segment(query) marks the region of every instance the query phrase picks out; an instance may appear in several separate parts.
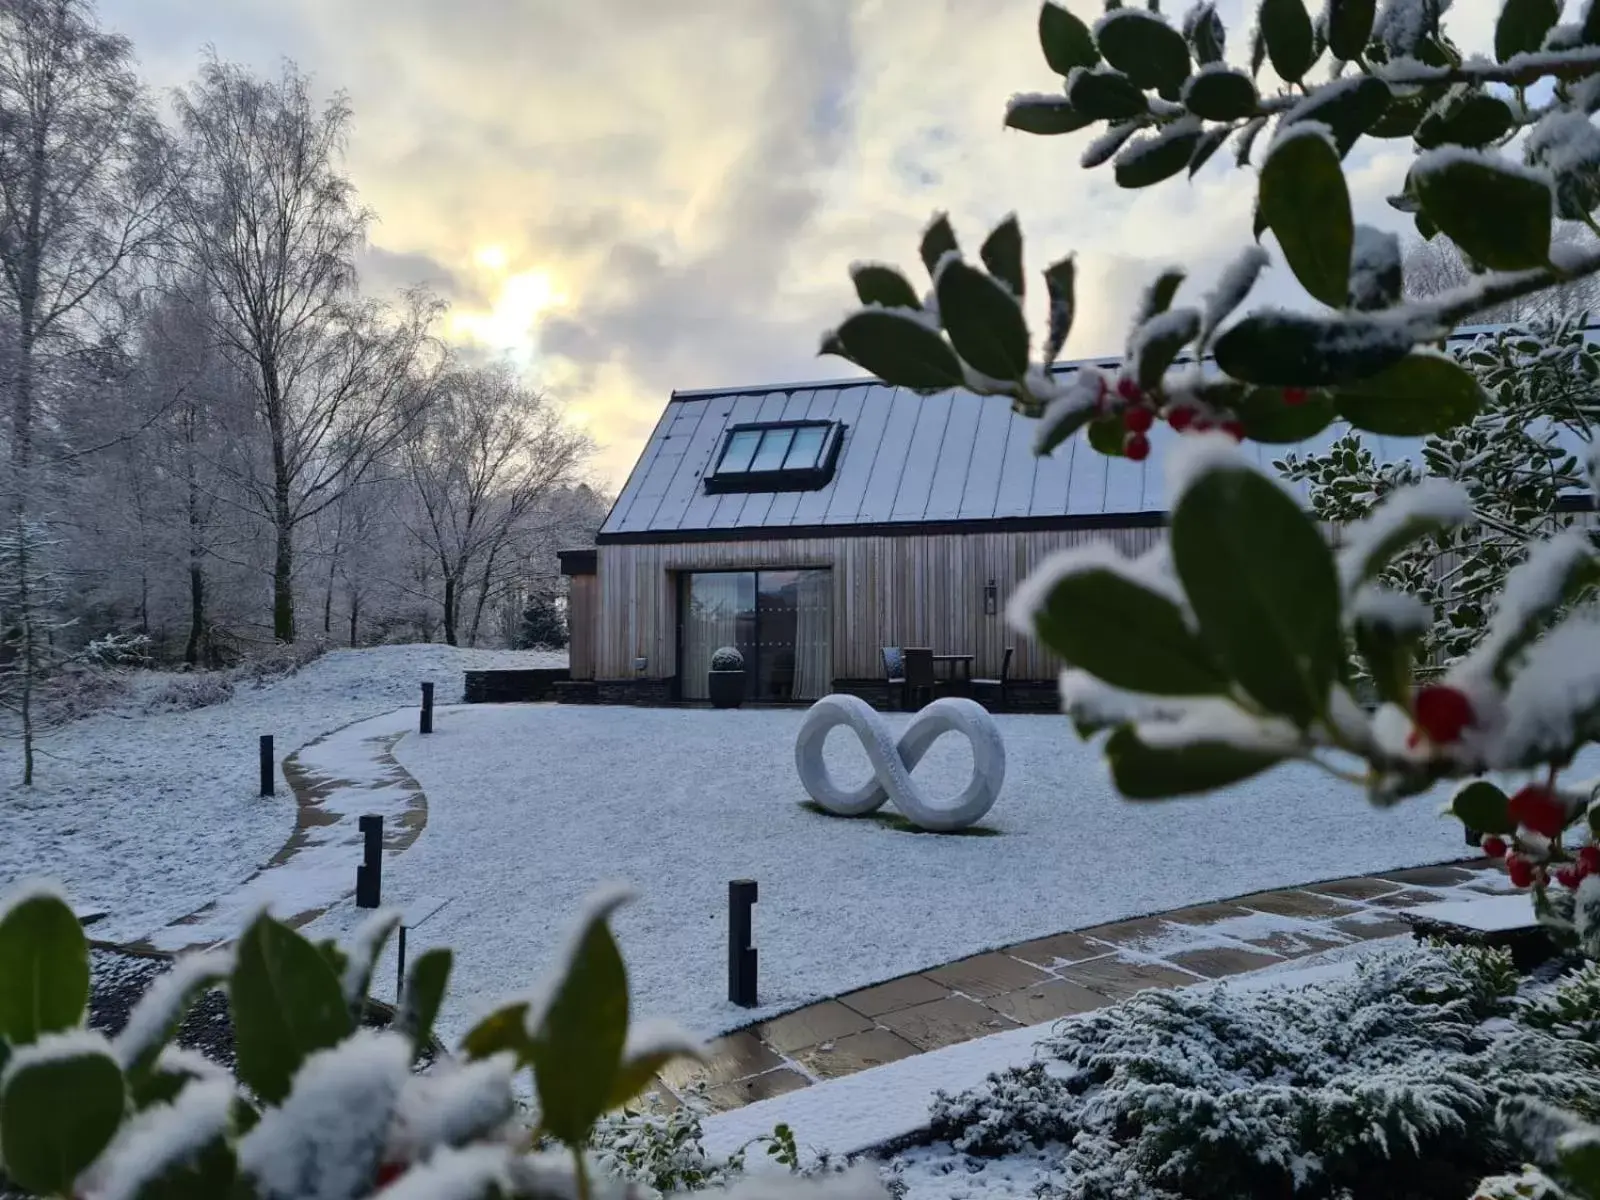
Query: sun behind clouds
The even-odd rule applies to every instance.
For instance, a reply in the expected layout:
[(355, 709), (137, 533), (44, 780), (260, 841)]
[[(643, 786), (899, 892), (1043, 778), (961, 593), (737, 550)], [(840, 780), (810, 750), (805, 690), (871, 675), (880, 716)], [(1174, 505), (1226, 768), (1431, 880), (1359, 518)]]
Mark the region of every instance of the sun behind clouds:
[(521, 359), (531, 358), (537, 346), (537, 326), (543, 314), (569, 304), (569, 297), (547, 270), (537, 268), (511, 272), (512, 256), (503, 245), (489, 244), (478, 248), (472, 259), (485, 279), (484, 292), (494, 297), (486, 310), (461, 306), (452, 310), (446, 322), (446, 334), (453, 340), (471, 343)]

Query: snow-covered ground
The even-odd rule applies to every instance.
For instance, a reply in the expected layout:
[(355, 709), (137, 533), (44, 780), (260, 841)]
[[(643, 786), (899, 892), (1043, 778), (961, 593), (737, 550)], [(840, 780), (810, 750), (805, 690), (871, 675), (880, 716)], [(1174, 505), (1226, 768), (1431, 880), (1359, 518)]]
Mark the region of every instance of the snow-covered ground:
[[(454, 946), (457, 968), (441, 1029), (453, 1036), (490, 1005), (535, 983), (587, 892), (619, 878), (641, 893), (614, 921), (633, 979), (637, 1013), (674, 1016), (707, 1035), (810, 1001), (1019, 940), (1263, 889), (1461, 857), (1466, 851), (1458, 822), (1439, 817), (1440, 795), (1420, 797), (1385, 811), (1371, 808), (1357, 790), (1309, 769), (1286, 768), (1214, 796), (1152, 805), (1119, 800), (1094, 752), (1057, 716), (1001, 716), (1009, 762), (1004, 792), (984, 823), (1002, 836), (978, 837), (906, 833), (805, 811), (792, 756), (802, 711), (651, 709), (533, 705), (454, 708), (441, 712), (434, 736), (405, 735), (393, 752), (428, 796), (428, 827), (416, 844), (386, 865), (384, 903), (405, 904), (424, 896), (449, 902), (410, 937), (411, 952), (434, 943)], [(727, 882), (752, 877), (761, 887), (755, 918), (763, 1008), (752, 1013), (726, 1001)], [(937, 795), (953, 796), (967, 780), (971, 753), (959, 738), (942, 738), (915, 773)], [(829, 737), (827, 757), (840, 780), (860, 781), (868, 771), (854, 736), (841, 729)], [(346, 902), (312, 927), (314, 933), (348, 930), (358, 917)], [(378, 996), (393, 996), (393, 957), (376, 975)], [(896, 731), (910, 718), (889, 715)]]
[(295, 803), (280, 775), (274, 799), (258, 797), (258, 736), (272, 733), (279, 762), (301, 745), (350, 722), (418, 703), (420, 682), (433, 679), (440, 700), (459, 698), (463, 671), (482, 667), (564, 665), (565, 655), (455, 649), (437, 644), (332, 651), (296, 673), (258, 686), (236, 682), (231, 700), (189, 712), (147, 714), (143, 706), (162, 679), (142, 672), (125, 704), (54, 730), (38, 742), (35, 788), (21, 789), (21, 745), (13, 738), (0, 739), (0, 892), (18, 878), (43, 874), (59, 880), (79, 906), (109, 910), (93, 932), (106, 940), (130, 940), (200, 907), (243, 880), (278, 851), (295, 827)]

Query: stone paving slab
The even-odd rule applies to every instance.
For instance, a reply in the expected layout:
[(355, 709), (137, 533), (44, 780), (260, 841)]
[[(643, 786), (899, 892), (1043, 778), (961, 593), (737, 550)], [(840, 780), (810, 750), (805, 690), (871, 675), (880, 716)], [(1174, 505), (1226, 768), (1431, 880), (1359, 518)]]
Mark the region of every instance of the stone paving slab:
[(657, 1105), (672, 1106), (689, 1085), (705, 1085), (705, 1104), (722, 1111), (925, 1052), (1006, 1030), (1040, 1024), (1121, 1001), (1143, 989), (1179, 987), (1236, 975), (1354, 942), (1410, 934), (1401, 913), (1422, 905), (1508, 891), (1502, 867), (1482, 858), (1444, 866), (1408, 869), (1271, 891), (1034, 939), (825, 1000), (713, 1040), (705, 1065), (676, 1063), (659, 1075)]

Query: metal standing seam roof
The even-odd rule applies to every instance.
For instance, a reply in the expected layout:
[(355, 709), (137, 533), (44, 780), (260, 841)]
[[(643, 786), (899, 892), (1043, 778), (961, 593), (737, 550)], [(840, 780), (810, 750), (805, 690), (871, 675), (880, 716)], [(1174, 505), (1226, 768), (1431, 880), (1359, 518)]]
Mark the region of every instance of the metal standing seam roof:
[[(778, 532), (783, 529), (993, 521), (1015, 519), (1105, 519), (1166, 512), (1164, 461), (1179, 435), (1159, 422), (1150, 432), (1151, 454), (1141, 463), (1100, 455), (1077, 435), (1044, 459), (1031, 452), (1037, 422), (1014, 413), (1007, 398), (954, 391), (926, 397), (867, 379), (674, 393), (599, 533), (603, 540), (627, 540), (630, 535), (668, 541), (672, 532), (701, 535), (714, 530)], [(706, 495), (703, 483), (732, 424), (822, 418), (845, 423), (844, 443), (832, 481), (816, 491)], [(1339, 421), (1316, 437), (1295, 445), (1244, 444), (1264, 469), (1290, 452), (1324, 451), (1349, 428)], [(1419, 460), (1422, 440), (1361, 435), (1380, 461)], [(1062, 363), (1057, 372), (1071, 372), (1089, 364), (1114, 369), (1117, 359)], [(1471, 338), (1489, 327), (1461, 329), (1453, 340)]]

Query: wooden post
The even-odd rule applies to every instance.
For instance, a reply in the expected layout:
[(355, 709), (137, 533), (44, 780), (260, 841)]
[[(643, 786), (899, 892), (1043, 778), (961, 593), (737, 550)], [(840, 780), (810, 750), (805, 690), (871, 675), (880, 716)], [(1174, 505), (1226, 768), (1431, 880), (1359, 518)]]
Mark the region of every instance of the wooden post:
[(398, 958), (396, 999), (395, 1003), (398, 1010), (402, 1004), (405, 974), (407, 939), (407, 927), (402, 920), (398, 930), (398, 941), (397, 950)]
[(729, 882), (729, 1001), (736, 1005), (753, 1009), (757, 1004), (757, 951), (752, 945), (752, 908), (758, 898), (757, 882), (750, 880), (734, 880)]
[(371, 909), (380, 907), (381, 892), (382, 816), (367, 813), (359, 818), (358, 824), (364, 839), (364, 861), (357, 869), (356, 902), (358, 907)]
[(259, 750), (260, 796), (269, 797), (275, 795), (275, 763), (273, 734), (260, 735)]
[(424, 681), (421, 685), (422, 693), (422, 703), (420, 717), (420, 734), (430, 734), (433, 730), (434, 683)]

